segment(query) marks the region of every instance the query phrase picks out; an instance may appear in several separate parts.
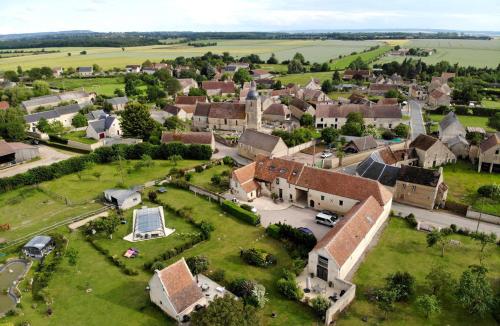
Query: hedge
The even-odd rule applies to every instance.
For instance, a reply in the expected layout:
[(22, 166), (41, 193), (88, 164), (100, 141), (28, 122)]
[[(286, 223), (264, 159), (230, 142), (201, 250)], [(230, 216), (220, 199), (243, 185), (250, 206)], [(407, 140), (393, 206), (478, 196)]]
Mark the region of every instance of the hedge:
[(84, 170), (88, 162), (91, 162), (103, 164), (117, 161), (120, 157), (127, 160), (141, 159), (144, 154), (148, 155), (155, 159), (162, 160), (166, 160), (173, 155), (180, 155), (185, 159), (210, 160), (212, 152), (210, 147), (206, 145), (185, 145), (181, 143), (173, 143), (157, 145), (153, 145), (149, 143), (140, 143), (133, 145), (114, 145), (111, 147), (102, 147), (95, 150), (94, 152), (51, 164), (47, 166), (42, 166), (31, 169), (27, 172), (10, 177), (4, 178), (0, 178), (0, 193), (19, 188), (23, 186), (38, 184), (45, 181), (49, 181), (63, 176)]
[(481, 107), (472, 107), (461, 105), (450, 107), (441, 106), (437, 108), (431, 113), (440, 114), (447, 114), (450, 110), (454, 111), (457, 115), (480, 116), (487, 117), (495, 115), (498, 111), (497, 109)]
[(227, 200), (221, 204), (222, 209), (232, 215), (252, 225), (256, 225), (260, 224), (260, 217), (257, 215), (253, 213), (242, 208), (236, 204), (231, 201)]
[(59, 136), (55, 135), (49, 135), (49, 140), (56, 143), (64, 144), (64, 145), (68, 144), (68, 140)]
[(106, 249), (102, 247), (98, 244), (92, 239), (87, 237), (87, 241), (99, 252), (104, 255), (107, 259), (121, 270), (125, 275), (129, 275), (134, 276), (139, 274), (139, 272), (135, 269), (127, 267), (123, 261), (117, 257), (113, 255), (110, 255), (109, 250)]

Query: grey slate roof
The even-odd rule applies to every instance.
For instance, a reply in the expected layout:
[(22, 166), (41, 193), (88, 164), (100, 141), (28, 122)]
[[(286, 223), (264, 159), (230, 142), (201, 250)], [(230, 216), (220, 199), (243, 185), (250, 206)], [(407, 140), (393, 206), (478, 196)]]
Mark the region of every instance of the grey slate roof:
[(42, 249), (46, 247), (51, 241), (52, 240), (51, 237), (47, 236), (35, 236), (23, 247), (26, 248), (33, 248)]
[(104, 191), (105, 196), (109, 196), (115, 198), (117, 201), (118, 205), (122, 205), (124, 201), (133, 195), (137, 193), (136, 191), (124, 189), (109, 189)]
[(112, 105), (118, 105), (127, 104), (129, 100), (128, 99), (125, 95), (124, 97), (116, 97), (106, 100), (106, 102), (111, 104)]
[(93, 72), (93, 67), (88, 66), (84, 66), (82, 67), (78, 67), (77, 70), (79, 72)]
[(250, 129), (246, 129), (241, 136), (239, 140), (239, 143), (269, 152), (272, 152), (280, 140), (280, 137), (263, 133)]
[(459, 121), (454, 112), (449, 112), (440, 122), (439, 124), (441, 128), (441, 130), (444, 130), (451, 126), (453, 124), (457, 123), (461, 125)]
[(101, 119), (89, 122), (89, 127), (93, 128), (97, 133), (106, 132), (104, 131), (108, 130), (116, 118), (112, 116), (107, 116), (103, 119)]
[(360, 137), (352, 140), (348, 143), (351, 143), (355, 145), (359, 152), (364, 151), (370, 149), (377, 148), (378, 144), (373, 136), (369, 135), (369, 136)]
[(31, 123), (39, 121), (42, 117), (47, 119), (47, 120), (56, 118), (62, 115), (76, 113), (81, 110), (83, 106), (80, 104), (71, 104), (65, 106), (57, 107), (52, 110), (34, 113), (29, 115), (25, 115), (24, 118), (26, 123)]
[(89, 112), (86, 116), (88, 121), (100, 119), (103, 117), (107, 115), (105, 111), (101, 110), (96, 110)]

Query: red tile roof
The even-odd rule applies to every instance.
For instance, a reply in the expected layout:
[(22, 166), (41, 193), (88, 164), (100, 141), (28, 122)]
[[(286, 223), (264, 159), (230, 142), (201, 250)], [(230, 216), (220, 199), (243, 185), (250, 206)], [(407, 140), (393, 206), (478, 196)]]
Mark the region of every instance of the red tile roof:
[(380, 91), (388, 91), (393, 89), (397, 89), (397, 87), (396, 85), (386, 84), (377, 84), (372, 83), (369, 87), (369, 90)]
[(212, 144), (213, 134), (210, 132), (163, 132), (161, 139), (162, 143), (179, 142), (186, 144), (195, 144), (210, 145)]
[(381, 98), (377, 103), (377, 105), (397, 105), (398, 103), (398, 99), (396, 98)]
[(177, 96), (175, 100), (175, 104), (180, 105), (194, 105), (198, 103), (199, 102), (203, 102), (201, 103), (207, 102), (207, 97), (205, 96)]
[(177, 313), (180, 313), (197, 302), (204, 296), (201, 290), (198, 286), (189, 269), (183, 257), (182, 259), (158, 272), (161, 281), (167, 293), (166, 294)]
[(380, 217), (383, 211), (383, 208), (374, 197), (370, 196), (354, 206), (340, 221), (336, 226), (332, 229), (316, 244), (315, 249), (320, 249), (325, 248), (335, 260), (339, 266), (343, 265), (353, 253), (361, 242), (366, 236)]
[[(209, 106), (208, 118), (229, 119), (241, 119), (239, 120), (245, 119), (246, 115), (245, 110), (245, 104), (224, 102), (220, 103), (210, 103)], [(197, 108), (198, 111), (198, 105)]]
[(222, 94), (223, 93), (234, 93), (235, 91), (235, 86), (234, 82), (230, 81), (203, 81), (202, 84), (202, 88), (206, 90), (216, 90), (220, 89)]
[(290, 114), (290, 111), (287, 106), (283, 104), (275, 103), (276, 104), (271, 104), (263, 113), (263, 114), (270, 115), (275, 115), (284, 116)]
[(425, 151), (432, 147), (435, 143), (439, 141), (437, 138), (428, 135), (422, 134), (421, 134), (410, 143), (409, 147), (414, 148), (420, 149)]

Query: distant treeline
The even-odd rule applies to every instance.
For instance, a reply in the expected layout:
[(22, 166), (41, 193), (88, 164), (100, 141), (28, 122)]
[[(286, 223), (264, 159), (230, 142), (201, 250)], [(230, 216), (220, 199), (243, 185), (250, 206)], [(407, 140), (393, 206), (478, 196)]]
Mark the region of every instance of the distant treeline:
[(78, 32), (72, 33), (66, 32), (64, 33), (23, 35), (16, 38), (12, 36), (0, 42), (0, 49), (33, 48), (56, 47), (126, 47), (162, 44), (161, 40), (168, 39), (184, 39), (190, 42), (199, 40), (214, 39), (295, 39), (366, 40), (401, 39), (466, 39), (487, 40), (492, 38), (488, 36), (475, 36), (452, 32), (427, 33), (419, 32), (345, 32), (319, 33), (290, 33), (268, 32), (136, 32), (114, 33)]
[(217, 42), (189, 42), (188, 44), (189, 46), (198, 47), (204, 47), (217, 46)]

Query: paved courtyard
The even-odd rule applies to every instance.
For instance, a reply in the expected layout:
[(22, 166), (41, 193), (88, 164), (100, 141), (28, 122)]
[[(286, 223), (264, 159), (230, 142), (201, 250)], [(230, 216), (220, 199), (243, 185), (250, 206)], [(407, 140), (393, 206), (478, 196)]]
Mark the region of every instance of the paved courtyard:
[(262, 226), (267, 227), (268, 225), (280, 222), (296, 227), (307, 227), (312, 231), (319, 241), (331, 228), (315, 223), (315, 216), (318, 212), (314, 210), (306, 208), (301, 208), (284, 203), (274, 204), (270, 198), (265, 197), (261, 197), (249, 203), (256, 208), (261, 216), (261, 222)]

